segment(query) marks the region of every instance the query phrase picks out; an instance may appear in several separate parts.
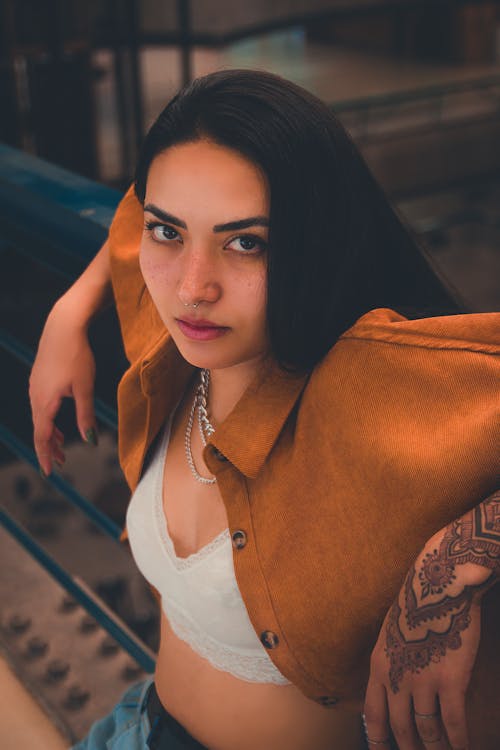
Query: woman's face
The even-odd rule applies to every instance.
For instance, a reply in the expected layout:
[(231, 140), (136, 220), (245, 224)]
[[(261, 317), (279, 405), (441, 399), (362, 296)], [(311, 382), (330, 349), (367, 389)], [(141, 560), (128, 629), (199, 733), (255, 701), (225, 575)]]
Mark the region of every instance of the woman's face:
[(269, 193), (266, 176), (252, 162), (235, 151), (206, 140), (171, 146), (154, 159), (149, 170), (144, 207), (145, 226), (140, 251), (140, 265), (145, 282), (160, 316), (184, 358), (194, 366), (212, 369), (226, 368), (245, 363), (256, 365), (269, 350), (266, 328), (266, 257), (269, 216)]

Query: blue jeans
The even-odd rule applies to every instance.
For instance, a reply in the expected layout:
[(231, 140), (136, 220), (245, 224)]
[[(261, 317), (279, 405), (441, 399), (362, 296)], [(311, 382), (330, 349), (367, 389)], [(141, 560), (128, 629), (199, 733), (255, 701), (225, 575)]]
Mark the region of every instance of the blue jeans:
[[(175, 732), (164, 726), (161, 730), (161, 738), (157, 737), (151, 729), (147, 708), (147, 699), (148, 691), (153, 682), (153, 676), (131, 686), (109, 714), (96, 722), (92, 725), (87, 736), (69, 750), (147, 750), (148, 747), (169, 750), (184, 750), (191, 746), (178, 738)], [(194, 746), (198, 745), (193, 739)]]

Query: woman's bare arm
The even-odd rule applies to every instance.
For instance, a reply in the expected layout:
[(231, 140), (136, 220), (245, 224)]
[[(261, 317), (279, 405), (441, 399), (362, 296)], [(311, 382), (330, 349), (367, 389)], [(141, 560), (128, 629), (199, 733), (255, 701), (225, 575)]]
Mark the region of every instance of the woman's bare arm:
[(93, 318), (109, 306), (113, 300), (111, 282), (111, 277), (108, 240), (106, 241), (91, 262), (70, 288), (55, 304), (53, 309), (59, 309), (74, 323), (86, 329)]
[(75, 401), (77, 422), (80, 434), (85, 441), (96, 444), (97, 436), (93, 402), (95, 371), (95, 362), (88, 340), (87, 330), (91, 321), (113, 302), (108, 242), (105, 242), (88, 267), (62, 297), (58, 299), (49, 314), (42, 333), (29, 381), (29, 392), (34, 429), (34, 446), (42, 471), (47, 475), (51, 473), (54, 460), (61, 465), (64, 461), (63, 445), (64, 437), (55, 425), (54, 421), (63, 397), (72, 397)]
[[(467, 513), (438, 532), (429, 540), (410, 569), (403, 585), (386, 618), (373, 654), (365, 705), (365, 711), (368, 737), (375, 742), (387, 739), (391, 728), (400, 750), (419, 750), (422, 739), (438, 750), (453, 748), (469, 748), (465, 709), (465, 696), (479, 644), (481, 601), (484, 592), (500, 580), (500, 491), (497, 491)], [(388, 748), (390, 744), (381, 742), (380, 746)]]

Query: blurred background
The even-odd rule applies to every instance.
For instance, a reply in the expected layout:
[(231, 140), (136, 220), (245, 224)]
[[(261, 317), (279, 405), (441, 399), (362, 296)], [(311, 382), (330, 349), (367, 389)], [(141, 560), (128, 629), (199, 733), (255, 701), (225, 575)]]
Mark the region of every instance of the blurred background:
[[(198, 76), (221, 68), (256, 68), (277, 73), (316, 93), (336, 112), (399, 213), (416, 233), (446, 281), (459, 292), (469, 311), (492, 311), (500, 308), (500, 2), (474, 0), (117, 0), (0, 0), (0, 346), (1, 373), (0, 462), (2, 572), (0, 576), (0, 697), (0, 734), (3, 748), (59, 748), (84, 735), (93, 720), (111, 708), (127, 685), (153, 669), (158, 633), (157, 607), (124, 546), (117, 543), (129, 497), (116, 458), (116, 385), (126, 366), (113, 309), (90, 331), (97, 361), (96, 405), (100, 431), (99, 448), (84, 445), (76, 434), (72, 402), (66, 401), (57, 420), (68, 442), (66, 466), (45, 481), (40, 478), (33, 450), (28, 391), (28, 375), (46, 316), (52, 305), (88, 263), (102, 242), (121, 194), (131, 182), (138, 148), (149, 126), (179, 87)], [(6, 709), (14, 695), (22, 709), (16, 715)]]

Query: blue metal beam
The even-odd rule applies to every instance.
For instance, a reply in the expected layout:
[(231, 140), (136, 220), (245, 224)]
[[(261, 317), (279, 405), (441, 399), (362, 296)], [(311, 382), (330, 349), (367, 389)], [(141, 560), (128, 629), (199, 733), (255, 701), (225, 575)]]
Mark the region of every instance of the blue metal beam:
[(45, 569), (75, 598), (87, 611), (130, 655), (147, 673), (154, 672), (155, 664), (154, 654), (139, 641), (134, 634), (124, 628), (118, 619), (100, 606), (96, 598), (92, 596), (50, 556), (35, 541), (4, 509), (0, 508), (0, 522), (6, 529), (39, 563)]
[(74, 258), (83, 269), (106, 239), (108, 229), (121, 196), (119, 192), (99, 184), (4, 144), (0, 144), (0, 214), (5, 224), (14, 226), (37, 247), (37, 243), (48, 243)]
[[(8, 333), (0, 328), (0, 347), (14, 356), (19, 361), (31, 368), (34, 360), (34, 352)], [(116, 432), (117, 428), (117, 412), (101, 400), (96, 397), (94, 404), (95, 414), (100, 421), (111, 429)]]
[[(18, 188), (26, 195), (31, 195), (33, 199), (41, 198), (59, 208), (68, 211), (75, 217), (82, 217), (87, 223), (96, 225), (103, 229), (108, 229), (121, 196), (120, 192), (95, 182), (36, 157), (2, 143), (0, 143), (0, 180)], [(34, 207), (28, 204), (25, 208), (29, 214)]]
[[(121, 528), (85, 498), (76, 491), (70, 484), (59, 475), (52, 473), (46, 480), (62, 493), (71, 503), (77, 507), (105, 533), (119, 543), (119, 538), (121, 534)], [(19, 458), (30, 464), (38, 471), (38, 461), (36, 455), (25, 443), (20, 440), (4, 425), (0, 424), (0, 442), (4, 444), (7, 448)]]

